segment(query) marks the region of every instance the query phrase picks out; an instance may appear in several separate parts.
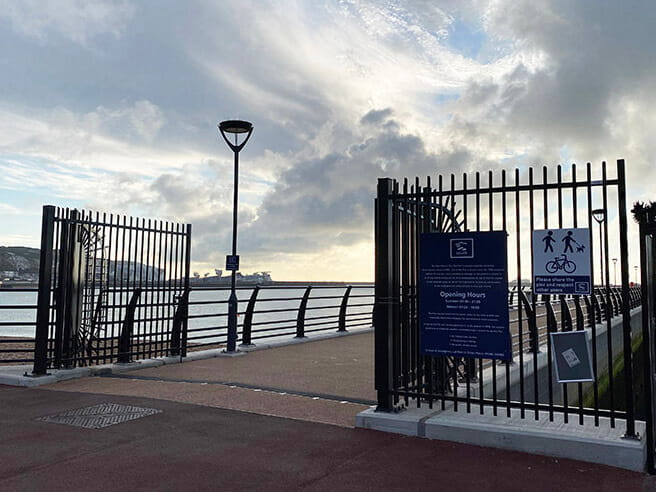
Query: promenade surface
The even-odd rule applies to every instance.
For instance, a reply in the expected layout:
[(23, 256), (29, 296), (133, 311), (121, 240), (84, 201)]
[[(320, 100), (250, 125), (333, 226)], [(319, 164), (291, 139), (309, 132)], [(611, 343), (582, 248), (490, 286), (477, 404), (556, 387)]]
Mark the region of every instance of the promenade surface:
[[(352, 428), (357, 413), (376, 397), (373, 388), (373, 335), (369, 333), (254, 352), (241, 357), (221, 357), (134, 371), (126, 374), (71, 380), (37, 388), (0, 387), (0, 491), (27, 490), (367, 490), (542, 491), (633, 491), (656, 490), (654, 477), (606, 466)], [(37, 420), (42, 417), (104, 403), (110, 403), (158, 410), (156, 414), (97, 430)]]

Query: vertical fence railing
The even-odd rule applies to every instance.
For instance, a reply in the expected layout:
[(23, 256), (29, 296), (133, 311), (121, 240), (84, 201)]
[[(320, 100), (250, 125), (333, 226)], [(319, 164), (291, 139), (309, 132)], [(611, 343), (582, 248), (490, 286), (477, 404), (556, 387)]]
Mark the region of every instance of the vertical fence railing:
[[(476, 403), (481, 413), (489, 406), (495, 415), (501, 408), (509, 416), (513, 407), (519, 409), (522, 417), (530, 411), (536, 419), (545, 411), (552, 420), (557, 413), (566, 421), (574, 414), (582, 425), (587, 414), (599, 425), (602, 416), (614, 427), (618, 418), (625, 423), (627, 437), (635, 437), (635, 421), (631, 318), (631, 309), (640, 305), (640, 295), (629, 284), (624, 161), (619, 160), (613, 177), (609, 177), (606, 162), (596, 169), (588, 162), (582, 174), (575, 164), (566, 169), (558, 165), (553, 177), (545, 166), (538, 174), (531, 168), (505, 173), (470, 174), (441, 176), (422, 185), (418, 179), (411, 185), (390, 179), (379, 179), (376, 203), (375, 325), (376, 333), (376, 385), (379, 409), (389, 411), (411, 399), (419, 406), (436, 401), (444, 408), (449, 404), (456, 410), (471, 411)], [(508, 265), (510, 278), (514, 278), (514, 290), (509, 291), (513, 360), (498, 364), (486, 359), (468, 360), (453, 357), (439, 358), (426, 356), (419, 352), (417, 323), (418, 237), (422, 232), (495, 231), (504, 230), (508, 236)], [(595, 292), (593, 296), (536, 296), (530, 292), (532, 235), (535, 229), (589, 228), (591, 237), (590, 255)], [(558, 384), (552, 376), (552, 350), (548, 332), (582, 330), (591, 328), (595, 383)], [(620, 256), (621, 287), (611, 287), (609, 273), (610, 256)], [(623, 366), (623, 378), (613, 373), (619, 357)], [(593, 220), (592, 210), (603, 209), (603, 221)], [(600, 381), (607, 390), (601, 395)]]

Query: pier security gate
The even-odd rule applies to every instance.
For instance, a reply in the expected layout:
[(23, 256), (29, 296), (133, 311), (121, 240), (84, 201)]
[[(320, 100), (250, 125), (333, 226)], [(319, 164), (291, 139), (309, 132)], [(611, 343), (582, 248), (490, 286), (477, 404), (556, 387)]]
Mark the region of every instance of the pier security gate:
[(191, 226), (163, 221), (44, 206), (43, 213), (35, 345), (34, 375), (45, 375), (47, 368), (72, 367), (170, 355), (183, 355), (186, 349), (187, 305), (189, 290), (190, 248)]
[(640, 245), (642, 305), (642, 334), (643, 338), (642, 349), (644, 377), (644, 395), (646, 403), (647, 465), (648, 471), (652, 474), (656, 472), (655, 456), (656, 452), (655, 447), (656, 437), (654, 433), (654, 418), (656, 410), (654, 399), (656, 395), (656, 351), (655, 347), (656, 337), (656, 320), (655, 316), (656, 296), (656, 203), (652, 202), (648, 206), (637, 202), (632, 210), (635, 220), (639, 223)]
[[(625, 425), (627, 438), (636, 438), (631, 324), (631, 310), (640, 304), (639, 291), (629, 286), (625, 176), (624, 160), (609, 170), (605, 162), (598, 166), (558, 166), (555, 170), (526, 168), (521, 170), (439, 176), (434, 181), (378, 179), (375, 219), (375, 379), (379, 411), (397, 411), (409, 405), (449, 408), (455, 411), (519, 414), (522, 418), (561, 414), (563, 420), (592, 420), (599, 426), (601, 418), (611, 426)], [(495, 258), (507, 268), (511, 357), (487, 358), (429, 354), (422, 345), (420, 319), (422, 240), (430, 232), (447, 233), (458, 239), (470, 231), (472, 236), (487, 231), (504, 231), (507, 258)], [(590, 295), (538, 295), (531, 292), (533, 230), (589, 229), (590, 279)], [(558, 383), (554, 372), (550, 332), (590, 330), (594, 379), (593, 383)], [(619, 258), (619, 265), (613, 261), (614, 273), (619, 269), (619, 286), (611, 281), (610, 258)], [(612, 368), (619, 360), (625, 369), (619, 382)], [(467, 256), (468, 246), (463, 243), (458, 253)], [(503, 256), (503, 247), (495, 254)]]

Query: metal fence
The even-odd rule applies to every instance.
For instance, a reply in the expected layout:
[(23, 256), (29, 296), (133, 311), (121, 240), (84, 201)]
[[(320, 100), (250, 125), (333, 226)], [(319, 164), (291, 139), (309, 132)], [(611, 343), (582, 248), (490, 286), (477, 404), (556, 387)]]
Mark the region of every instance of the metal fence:
[(14, 288), (0, 290), (1, 299), (0, 304), (0, 332), (5, 334), (0, 336), (0, 363), (31, 363), (34, 359), (34, 336), (36, 325), (36, 312), (37, 308), (36, 301), (38, 289), (34, 288)]
[(185, 334), (184, 300), (188, 294), (191, 226), (156, 220), (45, 206), (43, 212), (39, 283), (36, 320), (34, 375), (44, 374), (48, 367), (58, 368), (118, 361), (127, 362), (134, 358), (142, 358), (179, 353)]
[[(369, 284), (355, 284), (346, 286), (328, 285), (284, 286), (260, 286), (239, 288), (238, 328), (242, 345), (249, 345), (259, 340), (289, 337), (301, 337), (322, 332), (344, 331), (372, 326), (373, 286)], [(227, 344), (227, 308), (229, 287), (215, 288), (193, 288), (194, 297), (189, 303), (188, 349)]]
[[(505, 171), (461, 175), (439, 176), (433, 185), (429, 177), (425, 183), (379, 179), (376, 203), (376, 283), (375, 287), (376, 383), (379, 410), (391, 411), (408, 404), (451, 406), (455, 411), (491, 408), (495, 414), (502, 408), (509, 417), (512, 409), (518, 409), (522, 419), (530, 412), (537, 419), (541, 412), (548, 412), (550, 420), (559, 412), (566, 420), (573, 411), (581, 417), (591, 415), (598, 426), (600, 417), (609, 417), (611, 427), (620, 419), (626, 422), (628, 436), (635, 436), (635, 386), (632, 369), (631, 308), (639, 304), (639, 293), (631, 291), (629, 283), (624, 161), (618, 161), (615, 175), (609, 178), (606, 163), (595, 169), (588, 163), (582, 173), (572, 164), (567, 177), (559, 165), (553, 177), (544, 166), (540, 178), (532, 167), (508, 175)], [(591, 279), (597, 287), (593, 296), (534, 296), (526, 294), (515, 297), (511, 323), (515, 360), (502, 362), (480, 359), (424, 356), (420, 350), (418, 314), (419, 236), (426, 232), (505, 231), (508, 237), (508, 266), (514, 283), (524, 286), (531, 275), (532, 230), (565, 227), (591, 229), (590, 257), (595, 260)], [(596, 381), (592, 384), (557, 384), (553, 375), (551, 345), (547, 332), (588, 329), (592, 330), (593, 362)], [(620, 259), (620, 281), (618, 290), (611, 288), (609, 261), (611, 247)], [(613, 367), (618, 356), (624, 366), (623, 393), (620, 399)], [(603, 210), (604, 221), (593, 220), (593, 210)], [(609, 394), (608, 403), (601, 403), (601, 392)]]
[[(362, 283), (350, 285), (311, 285), (238, 287), (239, 309), (238, 327), (242, 344), (247, 345), (332, 332), (345, 332), (372, 327), (373, 284)], [(171, 324), (176, 321), (175, 312), (187, 315), (188, 323), (184, 344), (180, 349), (181, 355), (188, 351), (195, 351), (224, 346), (227, 341), (227, 300), (230, 291), (229, 287), (190, 287), (186, 311), (172, 310), (157, 319), (148, 318), (154, 310), (144, 302), (135, 305), (134, 326), (166, 321)], [(128, 351), (129, 356), (136, 359), (167, 355), (168, 331), (158, 332), (152, 341), (145, 340), (151, 335), (139, 329), (135, 329)], [(0, 363), (23, 363), (34, 362), (34, 337), (9, 338), (0, 336)], [(0, 328), (23, 328), (34, 332), (37, 307), (34, 303), (17, 305), (12, 303), (0, 306), (0, 312), (13, 313), (14, 319), (0, 322)], [(112, 336), (106, 341), (101, 336), (96, 343), (100, 351), (95, 360), (101, 363), (112, 362), (118, 349)], [(117, 320), (125, 316), (127, 295), (125, 289), (110, 292), (108, 299), (116, 299), (115, 303), (109, 302), (105, 307), (110, 311), (123, 312), (116, 315)], [(36, 298), (39, 289), (20, 289), (21, 292), (30, 293)], [(20, 311), (33, 321), (20, 321), (16, 315)], [(0, 290), (5, 297), (19, 290)], [(157, 350), (159, 342), (164, 350)]]
[(656, 202), (646, 204), (638, 202), (634, 204), (632, 211), (635, 219), (639, 226), (641, 273), (641, 281), (643, 304), (641, 323), (641, 330), (643, 338), (642, 350), (644, 387), (644, 396), (647, 402), (645, 419), (646, 423), (647, 471), (652, 474), (656, 473), (656, 441), (654, 419), (656, 415), (656, 406), (654, 400), (655, 391), (654, 384), (656, 377), (656, 352), (655, 337), (656, 325), (655, 321), (656, 287)]

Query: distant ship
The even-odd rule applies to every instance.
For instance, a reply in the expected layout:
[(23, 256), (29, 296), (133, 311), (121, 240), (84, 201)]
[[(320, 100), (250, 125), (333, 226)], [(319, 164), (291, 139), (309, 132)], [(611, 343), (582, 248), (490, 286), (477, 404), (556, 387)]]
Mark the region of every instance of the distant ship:
[[(203, 276), (196, 272), (194, 274), (190, 281), (192, 285), (228, 285), (231, 281), (231, 274), (223, 276), (223, 271), (220, 269), (215, 269), (215, 275), (211, 275), (208, 273)], [(248, 275), (244, 275), (238, 271), (236, 274), (236, 282), (240, 284), (258, 285), (274, 283), (269, 272), (267, 271), (262, 271)]]

